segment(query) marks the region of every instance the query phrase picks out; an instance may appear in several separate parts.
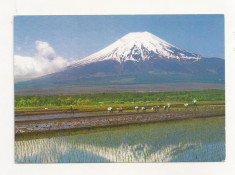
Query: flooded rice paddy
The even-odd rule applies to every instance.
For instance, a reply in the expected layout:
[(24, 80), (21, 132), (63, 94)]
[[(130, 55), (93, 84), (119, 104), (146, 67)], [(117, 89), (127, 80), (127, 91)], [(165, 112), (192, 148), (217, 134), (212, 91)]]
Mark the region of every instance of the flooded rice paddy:
[(126, 114), (124, 113), (75, 113), (73, 114), (56, 114), (40, 115), (35, 115), (23, 116), (19, 116), (15, 117), (15, 121), (27, 121), (38, 120), (51, 119), (68, 118), (86, 117), (98, 116), (113, 115)]
[(72, 132), (68, 134), (64, 133), (60, 135), (55, 135), (48, 138), (44, 137), (38, 138), (34, 137), (15, 140), (15, 159), (16, 163), (77, 163), (106, 162), (189, 162), (212, 161), (221, 161), (225, 160), (225, 124), (224, 117), (212, 117), (210, 118), (185, 120), (139, 125), (120, 127), (98, 129), (92, 130)]

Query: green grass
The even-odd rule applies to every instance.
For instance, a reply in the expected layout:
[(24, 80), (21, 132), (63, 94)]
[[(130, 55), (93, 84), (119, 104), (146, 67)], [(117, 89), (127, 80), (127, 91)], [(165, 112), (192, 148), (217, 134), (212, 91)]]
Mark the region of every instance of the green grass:
[(65, 95), (43, 96), (15, 96), (15, 109), (29, 109), (52, 108), (58, 109), (69, 108), (71, 104), (75, 108), (99, 108), (105, 108), (109, 106), (118, 107), (130, 107), (138, 105), (139, 106), (165, 105), (168, 103), (174, 104), (178, 104), (191, 103), (193, 99), (197, 99), (198, 104), (225, 104), (225, 90), (203, 90), (201, 91), (190, 91), (168, 92), (137, 92), (115, 93), (105, 93), (87, 94)]

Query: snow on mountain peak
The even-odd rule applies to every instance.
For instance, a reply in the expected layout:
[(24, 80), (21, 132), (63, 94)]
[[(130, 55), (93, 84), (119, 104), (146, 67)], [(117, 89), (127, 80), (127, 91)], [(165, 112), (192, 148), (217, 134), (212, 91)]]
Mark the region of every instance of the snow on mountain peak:
[(176, 47), (154, 35), (148, 32), (133, 32), (127, 34), (112, 44), (101, 50), (83, 59), (77, 61), (73, 66), (80, 66), (95, 62), (103, 61), (108, 60), (113, 60), (122, 63), (128, 61), (132, 61), (136, 62), (143, 61), (147, 60), (153, 57), (157, 58), (178, 59), (193, 59), (197, 60), (201, 58), (201, 56), (193, 53), (188, 52), (182, 49)]

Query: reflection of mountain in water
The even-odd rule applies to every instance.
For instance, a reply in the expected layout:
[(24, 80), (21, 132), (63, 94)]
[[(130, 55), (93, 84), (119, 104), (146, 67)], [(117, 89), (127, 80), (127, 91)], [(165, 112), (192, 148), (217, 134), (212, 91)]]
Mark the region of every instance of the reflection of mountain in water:
[(16, 141), (15, 145), (16, 155), (16, 162), (22, 163), (61, 162), (167, 162), (171, 161), (175, 162), (184, 161), (221, 161), (225, 159), (225, 147), (224, 118), (220, 118), (216, 118), (200, 119), (174, 122), (160, 123), (137, 126), (132, 126), (101, 130), (93, 133), (90, 132), (83, 134), (64, 136), (50, 138), (21, 141)]

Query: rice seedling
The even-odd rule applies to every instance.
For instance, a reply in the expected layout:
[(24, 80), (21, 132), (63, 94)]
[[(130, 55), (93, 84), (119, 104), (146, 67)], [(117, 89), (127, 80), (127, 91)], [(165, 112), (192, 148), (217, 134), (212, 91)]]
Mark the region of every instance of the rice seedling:
[(56, 163), (87, 162), (180, 162), (217, 161), (221, 161), (225, 160), (225, 140), (224, 117), (214, 117), (212, 118), (176, 121), (132, 126), (128, 126), (116, 128), (99, 129), (95, 132), (79, 132), (70, 135), (56, 136), (48, 138), (21, 140), (15, 142), (15, 161), (18, 163)]

